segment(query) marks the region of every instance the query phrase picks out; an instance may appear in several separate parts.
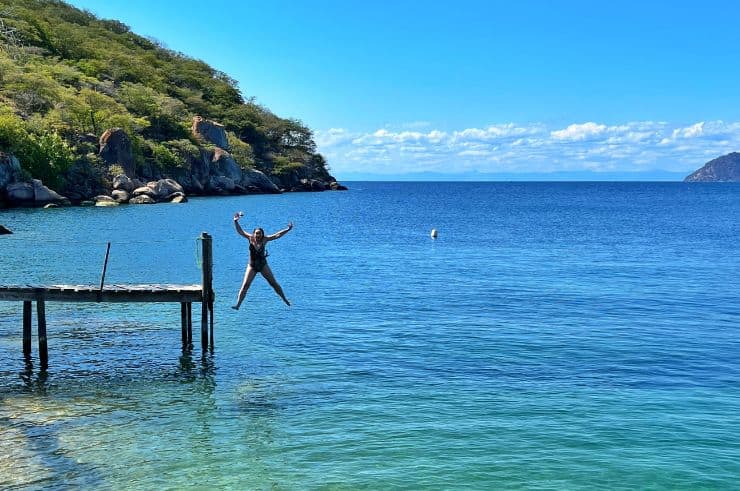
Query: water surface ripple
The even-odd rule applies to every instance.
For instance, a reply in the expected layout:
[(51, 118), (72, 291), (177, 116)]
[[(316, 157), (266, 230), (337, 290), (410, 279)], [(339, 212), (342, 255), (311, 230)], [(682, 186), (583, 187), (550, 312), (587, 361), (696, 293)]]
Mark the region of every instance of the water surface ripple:
[[(740, 224), (740, 185), (726, 184), (640, 183), (353, 183), (349, 192), (195, 199), (184, 205), (1, 211), (0, 222), (16, 232), (0, 239), (0, 283), (98, 283), (107, 240), (113, 243), (106, 282), (198, 283), (195, 237), (203, 230), (214, 235), (217, 346), (213, 353), (180, 350), (179, 305), (47, 304), (51, 368), (45, 372), (24, 363), (21, 347), (21, 304), (0, 301), (0, 489), (175, 489), (205, 487), (244, 489), (364, 488), (733, 489), (740, 477)], [(269, 233), (294, 220), (296, 229), (269, 247), (271, 268), (295, 305), (288, 310), (259, 277), (240, 312), (230, 310), (247, 259), (247, 244), (232, 231), (231, 214), (244, 209), (246, 226), (263, 225)], [(428, 237), (432, 227), (440, 231), (437, 241)]]

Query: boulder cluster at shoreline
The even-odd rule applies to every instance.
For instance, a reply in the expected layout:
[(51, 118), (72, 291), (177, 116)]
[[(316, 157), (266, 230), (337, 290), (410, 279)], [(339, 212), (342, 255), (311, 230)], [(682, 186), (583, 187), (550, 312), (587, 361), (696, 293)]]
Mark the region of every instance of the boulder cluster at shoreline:
[(0, 152), (0, 207), (47, 207), (81, 205), (112, 206), (125, 204), (184, 203), (188, 196), (215, 196), (261, 194), (276, 194), (284, 192), (310, 192), (348, 189), (331, 176), (326, 180), (297, 176), (281, 179), (269, 176), (258, 170), (239, 165), (231, 154), (227, 136), (223, 125), (195, 116), (192, 123), (193, 139), (199, 143), (192, 152), (179, 155), (182, 160), (178, 166), (164, 170), (148, 166), (137, 170), (131, 140), (122, 128), (107, 129), (98, 140), (98, 155), (105, 164), (107, 172), (100, 176), (81, 166), (73, 166), (64, 177), (64, 189), (59, 191), (50, 188), (38, 179), (24, 179), (21, 162), (14, 155)]

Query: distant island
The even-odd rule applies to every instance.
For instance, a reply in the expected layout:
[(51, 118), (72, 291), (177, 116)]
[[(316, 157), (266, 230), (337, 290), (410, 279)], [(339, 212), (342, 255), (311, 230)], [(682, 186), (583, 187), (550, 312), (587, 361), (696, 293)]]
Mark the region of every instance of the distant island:
[(729, 154), (719, 157), (708, 162), (702, 167), (691, 174), (684, 179), (685, 182), (740, 182), (740, 153), (734, 152)]
[(318, 153), (312, 131), (298, 120), (280, 118), (252, 98), (244, 99), (233, 79), (203, 62), (166, 48), (156, 40), (136, 35), (123, 22), (102, 19), (60, 1), (26, 0), (0, 0), (0, 206), (32, 206), (87, 203), (114, 206), (119, 203), (148, 203), (186, 200), (185, 195), (219, 195), (344, 189), (329, 172), (325, 158)]

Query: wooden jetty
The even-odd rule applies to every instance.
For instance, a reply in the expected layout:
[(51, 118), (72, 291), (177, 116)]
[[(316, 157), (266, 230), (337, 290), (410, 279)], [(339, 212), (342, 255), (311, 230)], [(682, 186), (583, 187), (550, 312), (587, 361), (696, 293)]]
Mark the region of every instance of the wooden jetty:
[(183, 347), (192, 346), (192, 303), (201, 303), (201, 343), (203, 350), (208, 349), (210, 328), (210, 347), (214, 345), (213, 320), (213, 304), (214, 296), (212, 286), (213, 259), (212, 252), (212, 237), (204, 232), (199, 236), (202, 246), (202, 283), (191, 285), (161, 284), (124, 284), (104, 285), (105, 270), (107, 265), (107, 254), (100, 285), (0, 285), (0, 301), (23, 301), (23, 352), (26, 357), (31, 357), (32, 333), (32, 302), (36, 302), (39, 359), (42, 368), (48, 367), (48, 356), (45, 303), (50, 301), (67, 302), (109, 303), (181, 303), (181, 330)]

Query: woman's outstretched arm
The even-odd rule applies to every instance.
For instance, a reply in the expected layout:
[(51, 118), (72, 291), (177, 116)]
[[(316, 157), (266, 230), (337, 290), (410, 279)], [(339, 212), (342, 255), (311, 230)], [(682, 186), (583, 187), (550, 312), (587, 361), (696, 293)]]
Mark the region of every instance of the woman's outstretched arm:
[(268, 241), (274, 240), (279, 238), (283, 236), (289, 232), (293, 227), (293, 223), (289, 222), (288, 226), (286, 228), (279, 231), (274, 234), (267, 236), (266, 236), (265, 240)]
[(235, 213), (233, 220), (236, 231), (238, 234), (248, 239), (249, 240), (251, 240), (251, 235), (243, 230), (240, 225), (239, 221), (241, 217), (239, 213)]

